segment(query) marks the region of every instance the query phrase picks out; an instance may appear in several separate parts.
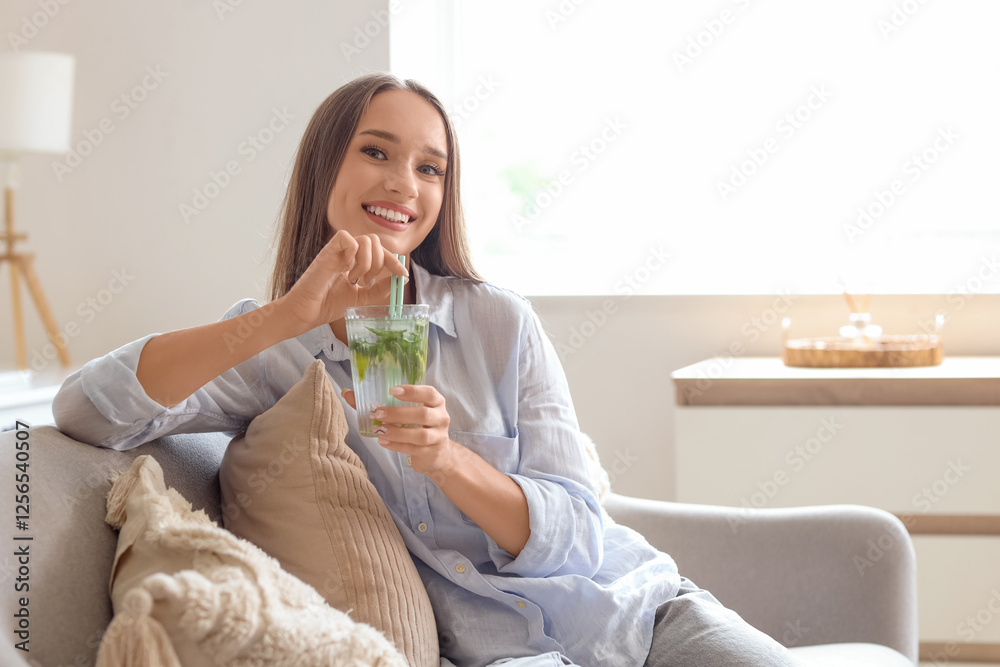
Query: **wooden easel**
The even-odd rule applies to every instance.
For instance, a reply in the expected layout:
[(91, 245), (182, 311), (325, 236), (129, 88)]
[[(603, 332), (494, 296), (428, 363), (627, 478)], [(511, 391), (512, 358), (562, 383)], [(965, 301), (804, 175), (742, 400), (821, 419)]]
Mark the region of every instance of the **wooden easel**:
[(69, 367), (71, 363), (68, 351), (64, 341), (58, 334), (58, 326), (52, 314), (42, 288), (33, 267), (34, 254), (15, 252), (14, 242), (26, 240), (27, 234), (14, 232), (14, 187), (10, 183), (5, 188), (5, 232), (0, 238), (6, 242), (6, 252), (0, 256), (0, 265), (5, 261), (11, 261), (11, 275), (12, 305), (18, 370), (27, 370), (28, 365), (23, 314), (20, 289), (20, 279), (23, 275), (29, 292), (42, 319), (49, 338), (57, 350), (59, 358), (64, 368)]

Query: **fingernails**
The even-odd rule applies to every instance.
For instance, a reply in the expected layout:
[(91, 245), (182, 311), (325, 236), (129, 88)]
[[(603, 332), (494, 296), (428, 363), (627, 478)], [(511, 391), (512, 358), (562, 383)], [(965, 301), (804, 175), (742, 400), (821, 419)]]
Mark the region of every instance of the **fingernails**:
[(372, 414), (373, 418), (375, 419), (382, 420), (385, 418), (385, 414), (384, 410), (378, 409), (376, 409)]
[(389, 393), (393, 396), (397, 397), (401, 395), (402, 395), (403, 391), (402, 387), (396, 386), (389, 389)]
[(379, 437), (378, 440), (379, 444), (384, 446), (389, 444), (389, 440), (387, 438), (383, 437)]

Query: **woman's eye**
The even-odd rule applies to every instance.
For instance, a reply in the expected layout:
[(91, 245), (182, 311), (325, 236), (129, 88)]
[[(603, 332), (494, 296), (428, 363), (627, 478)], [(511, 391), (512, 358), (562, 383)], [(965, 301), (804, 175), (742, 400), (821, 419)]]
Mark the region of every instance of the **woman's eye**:
[(423, 173), (429, 175), (440, 176), (444, 175), (444, 171), (435, 165), (431, 164), (423, 165), (418, 169)]
[(361, 149), (364, 154), (375, 159), (387, 159), (384, 151), (376, 146), (366, 146)]

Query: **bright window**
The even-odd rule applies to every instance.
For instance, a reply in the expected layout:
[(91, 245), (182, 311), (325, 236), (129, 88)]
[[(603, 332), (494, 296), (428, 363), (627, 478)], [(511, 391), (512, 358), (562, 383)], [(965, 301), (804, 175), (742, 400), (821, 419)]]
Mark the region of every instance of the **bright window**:
[(994, 0), (803, 2), (799, 0), (721, 0), (715, 3), (575, 0), (490, 3), (418, 0), (392, 3), (391, 62), (394, 73), (426, 82), (445, 102), (458, 126), (463, 160), (463, 197), (477, 264), (491, 280), (526, 294), (604, 294), (827, 293), (839, 291), (839, 281), (881, 293), (1000, 292), (1000, 204), (996, 193), (1000, 176), (1000, 4)]

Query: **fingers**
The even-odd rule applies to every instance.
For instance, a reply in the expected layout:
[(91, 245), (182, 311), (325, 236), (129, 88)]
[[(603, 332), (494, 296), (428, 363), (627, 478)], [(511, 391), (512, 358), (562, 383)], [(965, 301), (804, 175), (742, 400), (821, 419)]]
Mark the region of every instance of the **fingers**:
[(438, 390), (432, 386), (428, 385), (405, 385), (399, 385), (390, 389), (390, 394), (400, 400), (410, 402), (421, 403), (430, 408), (441, 407), (445, 405), (445, 400)]
[(341, 395), (350, 406), (351, 407), (356, 410), (357, 408), (355, 398), (355, 394), (353, 390), (347, 389), (346, 388), (341, 390)]
[[(436, 429), (407, 427), (392, 425), (385, 425), (380, 428), (382, 432), (378, 437), (379, 444), (395, 451), (404, 451), (403, 447), (409, 445), (424, 447), (440, 442), (442, 436), (447, 437), (447, 432)], [(409, 449), (408, 453), (420, 453), (415, 449)]]
[(438, 416), (437, 411), (423, 406), (381, 406), (374, 412), (374, 418), (386, 424), (402, 424), (426, 427), (436, 427), (443, 424), (443, 420)]
[[(446, 430), (450, 422), (450, 418), (445, 407), (444, 397), (433, 387), (426, 385), (401, 385), (389, 391), (397, 398), (404, 401), (424, 404), (413, 406), (380, 406), (375, 413), (375, 418), (387, 425), (403, 424), (422, 427), (426, 429), (436, 429), (441, 428)], [(408, 434), (406, 438), (408, 441), (413, 434)], [(412, 428), (408, 431), (418, 430)]]
[(390, 275), (383, 275), (375, 280), (369, 289), (366, 295), (366, 302), (370, 304), (377, 305), (387, 303), (390, 295)]
[(408, 271), (403, 265), (395, 256), (395, 254), (384, 249), (384, 263), (391, 273), (403, 277), (408, 277)]
[(324, 261), (334, 263), (329, 268), (337, 272), (348, 270), (353, 266), (353, 259), (357, 252), (358, 246), (357, 240), (346, 231), (341, 230), (336, 233), (318, 253), (317, 258), (322, 257)]
[[(370, 281), (367, 277), (372, 267), (373, 239), (368, 235), (364, 236), (354, 237), (357, 247), (355, 252), (353, 265), (348, 272), (348, 280), (353, 286), (360, 282), (366, 288)], [(377, 239), (374, 243), (378, 243)]]
[(347, 270), (349, 283), (371, 289), (375, 282), (387, 269), (389, 273), (404, 277), (408, 277), (408, 272), (395, 256), (383, 246), (377, 234), (370, 234), (354, 237), (342, 230), (337, 232), (329, 244), (340, 250), (346, 265), (340, 270)]

